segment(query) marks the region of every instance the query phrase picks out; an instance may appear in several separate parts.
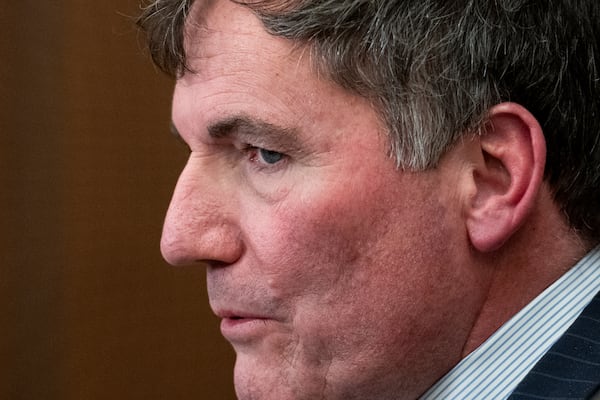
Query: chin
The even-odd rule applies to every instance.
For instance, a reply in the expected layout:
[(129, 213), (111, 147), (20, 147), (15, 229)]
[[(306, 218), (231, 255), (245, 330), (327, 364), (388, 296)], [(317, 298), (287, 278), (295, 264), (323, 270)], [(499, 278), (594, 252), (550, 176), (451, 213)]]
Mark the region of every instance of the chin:
[(413, 400), (419, 396), (412, 388), (404, 387), (397, 380), (392, 383), (388, 380), (369, 379), (365, 380), (357, 377), (337, 380), (334, 373), (328, 368), (313, 367), (299, 363), (295, 360), (285, 360), (287, 365), (278, 365), (268, 362), (261, 362), (250, 357), (238, 356), (236, 362), (234, 378), (236, 393), (238, 400)]
[(332, 399), (336, 398), (324, 393), (326, 386), (325, 379), (320, 373), (305, 366), (293, 365), (294, 360), (283, 360), (287, 365), (273, 365), (280, 364), (281, 360), (275, 363), (259, 361), (250, 357), (238, 356), (235, 367), (234, 376), (235, 389), (238, 400), (307, 400)]

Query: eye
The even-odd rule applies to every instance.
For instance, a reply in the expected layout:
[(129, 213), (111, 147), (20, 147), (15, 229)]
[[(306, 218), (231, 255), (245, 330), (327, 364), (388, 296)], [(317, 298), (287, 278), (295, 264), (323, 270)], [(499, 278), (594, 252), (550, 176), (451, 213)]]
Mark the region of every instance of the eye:
[(283, 160), (284, 156), (284, 154), (278, 152), (265, 149), (261, 148), (257, 148), (256, 151), (257, 156), (262, 160), (259, 161), (265, 162), (263, 163), (272, 165), (277, 163)]
[(244, 145), (243, 151), (246, 155), (247, 159), (254, 168), (263, 172), (273, 172), (278, 170), (286, 165), (289, 157), (284, 153), (252, 145)]

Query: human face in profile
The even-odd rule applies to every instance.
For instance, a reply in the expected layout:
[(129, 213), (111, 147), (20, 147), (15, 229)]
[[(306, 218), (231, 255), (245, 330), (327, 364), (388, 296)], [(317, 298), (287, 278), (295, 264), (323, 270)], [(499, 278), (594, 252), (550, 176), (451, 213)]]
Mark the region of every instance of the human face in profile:
[(211, 309), (222, 319), (220, 330), (236, 351), (235, 384), (239, 399), (414, 399), (460, 359), (463, 346), (474, 319), (482, 294), (472, 289), (475, 278), (462, 265), (457, 248), (464, 238), (453, 203), (451, 168), (442, 167), (428, 172), (400, 172), (387, 154), (389, 145), (381, 120), (367, 100), (346, 91), (316, 74), (308, 51), (269, 34), (249, 10), (225, 0), (194, 5), (189, 21), (186, 46), (192, 70), (177, 81), (173, 104), (173, 124), (192, 152), (180, 177), (166, 218), (161, 246), (165, 260), (175, 265), (200, 263), (206, 266)]

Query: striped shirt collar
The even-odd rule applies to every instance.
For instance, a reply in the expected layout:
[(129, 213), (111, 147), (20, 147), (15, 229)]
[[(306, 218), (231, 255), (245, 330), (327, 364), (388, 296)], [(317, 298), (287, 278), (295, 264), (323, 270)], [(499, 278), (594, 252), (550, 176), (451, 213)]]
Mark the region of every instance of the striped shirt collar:
[(600, 289), (600, 246), (598, 246), (566, 273), (502, 326), (487, 340), (458, 364), (423, 395), (419, 400), (462, 399), (460, 400), (506, 399), (530, 370), (568, 328)]

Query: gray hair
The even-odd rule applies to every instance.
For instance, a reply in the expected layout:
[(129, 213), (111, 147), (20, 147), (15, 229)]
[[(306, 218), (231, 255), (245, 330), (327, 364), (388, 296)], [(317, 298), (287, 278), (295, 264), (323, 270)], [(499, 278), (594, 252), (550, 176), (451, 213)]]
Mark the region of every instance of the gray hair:
[[(269, 32), (305, 46), (312, 51), (315, 67), (339, 85), (370, 100), (388, 128), (392, 152), (401, 168), (417, 170), (435, 167), (442, 155), (461, 137), (477, 134), (484, 127), (488, 110), (494, 105), (504, 101), (519, 102), (536, 117), (544, 130), (548, 151), (545, 177), (573, 227), (595, 240), (600, 240), (600, 86), (600, 4), (594, 0), (453, 0), (237, 0), (255, 12)], [(156, 63), (169, 74), (176, 76), (187, 70), (183, 41), (183, 27), (193, 0), (157, 0), (146, 8), (139, 22), (149, 35), (150, 50)]]

